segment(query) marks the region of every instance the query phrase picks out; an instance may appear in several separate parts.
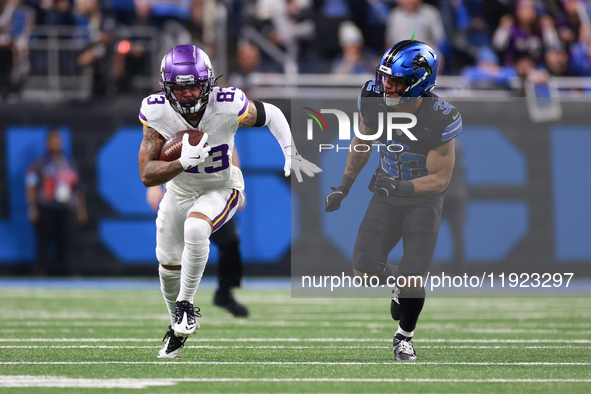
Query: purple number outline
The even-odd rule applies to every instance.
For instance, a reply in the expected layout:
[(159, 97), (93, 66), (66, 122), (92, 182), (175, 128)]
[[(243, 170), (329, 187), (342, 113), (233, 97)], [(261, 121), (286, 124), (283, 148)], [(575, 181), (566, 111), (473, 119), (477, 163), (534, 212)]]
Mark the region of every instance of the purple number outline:
[[(203, 168), (203, 171), (208, 174), (218, 172), (227, 169), (229, 166), (230, 162), (228, 154), (229, 147), (227, 144), (223, 144), (212, 148), (209, 153), (209, 157), (212, 157), (212, 162), (216, 162), (221, 161), (221, 166), (208, 166)], [(195, 173), (202, 173), (202, 171), (199, 171), (199, 166), (196, 166), (184, 172)], [(222, 152), (218, 157), (213, 155), (218, 152)]]
[[(153, 99), (153, 96), (149, 96), (151, 97), (148, 97), (147, 102), (148, 105), (157, 104), (164, 104), (166, 99), (165, 98), (164, 96), (160, 96)], [(150, 100), (154, 99), (153, 100), (153, 101)]]
[(226, 90), (230, 90), (230, 92), (227, 92), (222, 89), (219, 90), (216, 96), (216, 101), (219, 102), (233, 102), (235, 98), (235, 92), (234, 92), (237, 88), (233, 87)]

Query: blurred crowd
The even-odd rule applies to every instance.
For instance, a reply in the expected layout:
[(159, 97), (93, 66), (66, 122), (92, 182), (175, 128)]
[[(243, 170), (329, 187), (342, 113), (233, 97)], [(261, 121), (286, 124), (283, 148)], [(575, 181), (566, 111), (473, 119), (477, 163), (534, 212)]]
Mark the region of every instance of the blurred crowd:
[(473, 86), (481, 88), (508, 88), (510, 80), (516, 77), (543, 80), (551, 76), (591, 76), (591, 24), (589, 18), (590, 2), (582, 0), (102, 0), (0, 0), (0, 97), (18, 93), (34, 63), (29, 56), (28, 43), (36, 38), (34, 26), (71, 26), (79, 32), (71, 38), (85, 43), (75, 56), (75, 69), (92, 68), (95, 96), (106, 97), (131, 89), (134, 76), (159, 66), (148, 62), (146, 45), (140, 40), (120, 36), (123, 28), (145, 26), (158, 29), (159, 56), (175, 44), (190, 42), (200, 46), (215, 59), (218, 6), (223, 5), (227, 14), (227, 33), (228, 83), (245, 87), (248, 74), (254, 71), (285, 72), (281, 59), (291, 59), (300, 73), (371, 74), (384, 51), (396, 42), (413, 37), (427, 43), (437, 50), (440, 58), (440, 75), (461, 75)]

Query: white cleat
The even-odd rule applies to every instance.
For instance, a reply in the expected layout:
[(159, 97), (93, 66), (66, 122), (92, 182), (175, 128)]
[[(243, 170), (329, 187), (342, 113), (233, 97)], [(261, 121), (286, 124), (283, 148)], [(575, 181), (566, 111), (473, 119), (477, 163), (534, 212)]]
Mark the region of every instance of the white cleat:
[(170, 325), (169, 329), (162, 340), (166, 340), (165, 344), (160, 350), (158, 354), (158, 358), (178, 358), (185, 343), (187, 339), (186, 337), (179, 337), (175, 335)]
[(404, 339), (400, 339), (395, 336), (393, 340), (393, 351), (395, 355), (395, 359), (402, 361), (413, 361), (417, 360), (417, 355), (413, 345), (412, 339), (410, 338)]
[(176, 304), (175, 322), (172, 326), (172, 329), (177, 337), (183, 337), (187, 338), (194, 334), (194, 332), (200, 327), (195, 317), (195, 316), (202, 317), (199, 313), (199, 307), (195, 313), (193, 306), (190, 302), (186, 301), (177, 301)]

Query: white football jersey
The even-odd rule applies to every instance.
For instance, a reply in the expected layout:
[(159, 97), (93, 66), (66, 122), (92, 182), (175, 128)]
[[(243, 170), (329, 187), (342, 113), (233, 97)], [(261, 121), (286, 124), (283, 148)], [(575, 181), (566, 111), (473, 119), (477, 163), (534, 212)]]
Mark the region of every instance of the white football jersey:
[(140, 121), (145, 125), (154, 129), (162, 135), (165, 140), (169, 140), (177, 132), (184, 130), (197, 129), (208, 134), (208, 145), (212, 148), (205, 162), (178, 175), (166, 184), (167, 189), (181, 196), (194, 196), (208, 190), (220, 188), (232, 188), (244, 191), (244, 181), (240, 169), (232, 165), (232, 155), (234, 147), (234, 137), (240, 121), (245, 118), (248, 113), (248, 106), (249, 102), (244, 92), (236, 88), (224, 88), (214, 87), (210, 93), (209, 100), (202, 118), (197, 127), (193, 127), (185, 118), (173, 109), (163, 93), (152, 94), (143, 100), (139, 114)]

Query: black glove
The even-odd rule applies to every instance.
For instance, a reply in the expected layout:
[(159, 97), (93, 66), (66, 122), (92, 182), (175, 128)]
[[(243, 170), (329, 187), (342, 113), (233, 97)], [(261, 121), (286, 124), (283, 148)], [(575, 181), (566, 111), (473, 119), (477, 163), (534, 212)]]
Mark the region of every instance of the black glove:
[(325, 201), (325, 212), (332, 212), (338, 210), (340, 207), (342, 200), (348, 195), (350, 188), (354, 182), (354, 180), (348, 176), (344, 175), (341, 184), (337, 187), (331, 187), (332, 192), (326, 196)]
[(394, 195), (396, 189), (400, 181), (388, 175), (381, 174), (376, 176), (374, 187), (374, 192), (379, 195), (388, 197)]
[(381, 196), (391, 197), (392, 196), (408, 196), (414, 194), (414, 184), (410, 181), (401, 181), (387, 174), (376, 174), (373, 188), (374, 193)]
[(338, 187), (330, 187), (333, 191), (328, 195), (326, 196), (325, 201), (326, 206), (325, 207), (325, 212), (332, 212), (339, 209), (342, 201), (348, 194), (349, 190), (343, 188), (340, 186)]

